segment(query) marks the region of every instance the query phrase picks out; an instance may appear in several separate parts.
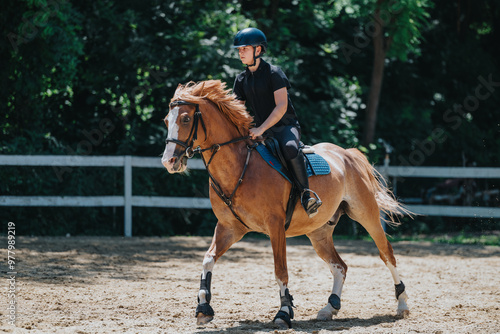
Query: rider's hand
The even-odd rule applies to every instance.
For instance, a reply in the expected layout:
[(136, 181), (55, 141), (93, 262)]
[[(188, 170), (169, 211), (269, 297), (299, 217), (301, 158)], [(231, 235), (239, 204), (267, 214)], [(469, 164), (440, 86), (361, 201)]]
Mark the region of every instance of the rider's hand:
[(249, 130), (249, 136), (254, 140), (258, 138), (256, 137), (262, 136), (265, 131), (259, 127), (255, 128), (253, 128)]

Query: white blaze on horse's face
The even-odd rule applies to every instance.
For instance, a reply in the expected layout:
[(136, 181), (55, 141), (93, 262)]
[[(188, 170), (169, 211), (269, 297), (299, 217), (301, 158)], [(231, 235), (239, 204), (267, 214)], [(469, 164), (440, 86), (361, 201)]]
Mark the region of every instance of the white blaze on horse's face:
[[(175, 165), (177, 159), (175, 159), (174, 155), (176, 144), (172, 142), (166, 144), (162, 159), (162, 163), (168, 171), (170, 173), (182, 172), (187, 168), (182, 163), (179, 169), (174, 168), (174, 163)], [(177, 124), (177, 120), (179, 113), (179, 107), (177, 106), (171, 110), (167, 116), (168, 126), (168, 137), (172, 139), (178, 139), (179, 131), (179, 125)]]

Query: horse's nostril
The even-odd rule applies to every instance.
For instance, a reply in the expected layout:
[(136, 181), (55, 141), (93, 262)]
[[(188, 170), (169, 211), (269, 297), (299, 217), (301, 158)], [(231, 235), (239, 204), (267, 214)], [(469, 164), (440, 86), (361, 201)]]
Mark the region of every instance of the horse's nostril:
[(169, 159), (169, 163), (174, 164), (176, 163), (177, 159), (177, 157), (173, 157)]

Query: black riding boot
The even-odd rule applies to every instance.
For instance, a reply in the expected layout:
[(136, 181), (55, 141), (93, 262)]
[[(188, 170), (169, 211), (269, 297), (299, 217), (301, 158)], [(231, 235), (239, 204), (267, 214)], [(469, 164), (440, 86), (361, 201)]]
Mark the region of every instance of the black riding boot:
[[(310, 218), (318, 213), (318, 208), (323, 204), (319, 198), (316, 193), (309, 189), (309, 185), (304, 156), (300, 149), (298, 156), (288, 161), (292, 171), (295, 177), (295, 182), (298, 187), (301, 194), (301, 203)], [(313, 193), (314, 197), (311, 197), (311, 193)]]

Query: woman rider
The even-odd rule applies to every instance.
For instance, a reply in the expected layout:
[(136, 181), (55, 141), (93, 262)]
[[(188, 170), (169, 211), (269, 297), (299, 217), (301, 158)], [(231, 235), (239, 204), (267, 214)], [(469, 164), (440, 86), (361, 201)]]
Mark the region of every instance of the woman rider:
[[(301, 130), (296, 114), (288, 93), (290, 84), (284, 72), (279, 68), (264, 61), (261, 57), (266, 51), (267, 45), (267, 39), (263, 32), (255, 28), (247, 28), (238, 32), (234, 39), (233, 47), (238, 49), (240, 59), (247, 69), (237, 76), (233, 88), (233, 92), (239, 100), (244, 101), (254, 114), (256, 127), (249, 130), (249, 134), (253, 140), (264, 134), (268, 137), (274, 137), (279, 143), (283, 156), (287, 162), (290, 170), (294, 173), (297, 185), (301, 193), (301, 203), (309, 217), (313, 217), (322, 203), (315, 193), (310, 190), (303, 153), (299, 148)], [(312, 192), (315, 197), (310, 197)]]

